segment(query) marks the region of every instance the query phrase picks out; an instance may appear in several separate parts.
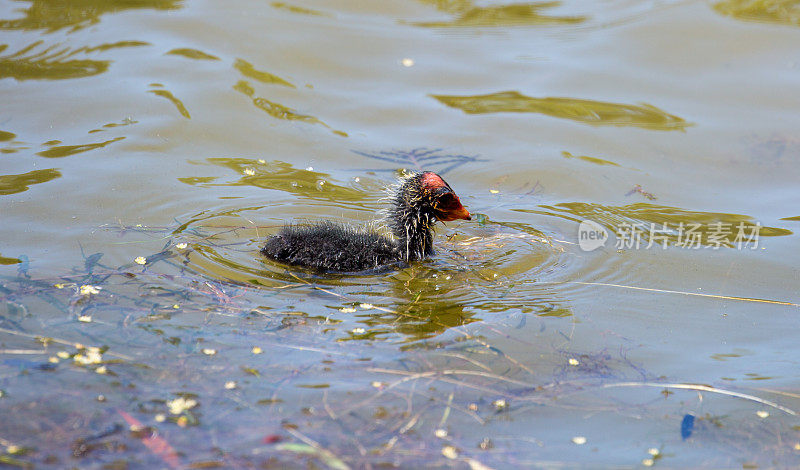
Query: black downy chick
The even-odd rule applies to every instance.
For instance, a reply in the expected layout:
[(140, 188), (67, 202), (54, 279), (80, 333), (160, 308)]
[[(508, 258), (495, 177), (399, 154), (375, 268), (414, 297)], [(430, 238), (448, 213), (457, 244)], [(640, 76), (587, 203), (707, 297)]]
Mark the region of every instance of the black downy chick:
[(388, 211), (387, 224), (394, 236), (394, 240), (378, 233), (328, 221), (310, 226), (288, 226), (268, 239), (261, 252), (266, 257), (276, 261), (292, 265), (302, 266), (325, 272), (357, 272), (371, 270), (402, 262), (409, 263), (433, 254), (433, 227), (436, 221), (471, 220), (470, 214), (462, 205), (458, 197), (446, 182), (434, 172), (413, 173), (401, 181), (396, 192), (391, 198), (391, 206)]

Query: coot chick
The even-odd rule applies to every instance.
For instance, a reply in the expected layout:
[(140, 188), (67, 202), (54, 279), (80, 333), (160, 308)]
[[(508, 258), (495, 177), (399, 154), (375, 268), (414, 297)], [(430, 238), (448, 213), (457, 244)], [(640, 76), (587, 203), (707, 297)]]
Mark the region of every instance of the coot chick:
[(440, 176), (432, 172), (421, 172), (402, 178), (391, 198), (391, 206), (388, 210), (386, 222), (394, 238), (387, 237), (371, 230), (344, 225), (328, 221), (310, 226), (288, 226), (268, 240), (260, 252), (266, 257), (286, 264), (302, 266), (325, 272), (355, 272), (371, 270), (402, 262), (409, 263), (433, 254), (433, 227), (436, 221), (471, 220), (470, 214), (462, 205), (457, 195)]

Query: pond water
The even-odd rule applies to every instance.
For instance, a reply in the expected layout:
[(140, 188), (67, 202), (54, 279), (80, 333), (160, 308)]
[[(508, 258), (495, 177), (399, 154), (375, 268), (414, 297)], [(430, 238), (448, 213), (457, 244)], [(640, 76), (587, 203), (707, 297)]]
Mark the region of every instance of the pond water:
[[(799, 196), (800, 160), (800, 4), (795, 0), (648, 1), (624, 0), (519, 3), (425, 0), (393, 2), (326, 1), (28, 0), (0, 3), (0, 445), (0, 466), (31, 468), (353, 468), (443, 466), (475, 469), (521, 467), (800, 467), (800, 395)], [(400, 269), (376, 274), (326, 275), (268, 262), (257, 253), (265, 238), (286, 224), (321, 219), (376, 225), (386, 187), (404, 172), (422, 169), (440, 172), (475, 217), (437, 226), (435, 257)]]

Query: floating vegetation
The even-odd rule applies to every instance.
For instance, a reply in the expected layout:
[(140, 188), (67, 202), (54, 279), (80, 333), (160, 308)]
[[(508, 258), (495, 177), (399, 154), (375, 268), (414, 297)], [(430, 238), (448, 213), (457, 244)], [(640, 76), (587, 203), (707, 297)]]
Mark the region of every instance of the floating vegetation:
[[(456, 271), (409, 269), (397, 274), (398, 286), (410, 286), (421, 295), (396, 294), (407, 303), (387, 302), (386, 292), (369, 292), (370, 280), (354, 281), (262, 271), (259, 284), (210, 277), (198, 270), (197, 251), (247, 248), (224, 237), (248, 229), (224, 224), (220, 218), (197, 216), (195, 221), (164, 227), (128, 226), (103, 227), (131, 247), (130, 261), (120, 266), (108, 265), (103, 254), (88, 252), (72, 271), (44, 277), (34, 269), (18, 275), (0, 275), (0, 376), (5, 426), (0, 426), (1, 444), (27, 450), (4, 454), (3, 464), (20, 466), (102, 464), (134, 458), (144, 466), (169, 468), (281, 466), (303, 464), (333, 468), (356, 468), (394, 462), (410, 467), (461, 461), (473, 468), (497, 468), (519, 464), (544, 448), (566, 452), (574, 445), (601, 445), (590, 429), (572, 425), (564, 438), (541, 433), (524, 442), (509, 439), (504, 429), (509, 421), (544, 419), (543, 410), (559, 410), (559, 417), (574, 414), (577, 423), (596, 413), (631, 414), (657, 422), (666, 441), (645, 443), (635, 461), (672, 458), (660, 448), (691, 438), (695, 442), (711, 439), (724, 449), (736, 448), (749, 437), (739, 430), (782, 437), (770, 450), (770, 462), (797, 463), (793, 423), (773, 418), (794, 416), (797, 407), (787, 394), (668, 382), (627, 358), (628, 351), (585, 350), (564, 336), (561, 350), (530, 336), (531, 329), (517, 331), (520, 315), (500, 315), (490, 322), (479, 321), (463, 302), (447, 301), (448, 291), (416, 287), (427, 278), (463, 284)], [(748, 408), (747, 417), (697, 414), (702, 393), (702, 408), (723, 407), (728, 399)], [(302, 311), (310, 295), (328, 299), (325, 315)], [(91, 316), (91, 323), (61, 322), (53, 329), (54, 319)], [(550, 328), (570, 321), (555, 316), (542, 325)], [(203, 444), (208, 433), (218, 433), (213, 448)], [(148, 260), (146, 271), (133, 261), (135, 254)], [(687, 425), (687, 408), (700, 418)], [(330, 439), (332, 433), (347, 434), (350, 440)], [(626, 390), (639, 390), (634, 402)], [(47, 446), (36, 438), (48, 435)], [(160, 248), (146, 251), (156, 241)]]
[(638, 184), (636, 184), (627, 194), (626, 192), (626, 196), (629, 196), (635, 194), (639, 194), (647, 199), (652, 200), (656, 200), (657, 198), (656, 196), (649, 192), (643, 190), (642, 186)]

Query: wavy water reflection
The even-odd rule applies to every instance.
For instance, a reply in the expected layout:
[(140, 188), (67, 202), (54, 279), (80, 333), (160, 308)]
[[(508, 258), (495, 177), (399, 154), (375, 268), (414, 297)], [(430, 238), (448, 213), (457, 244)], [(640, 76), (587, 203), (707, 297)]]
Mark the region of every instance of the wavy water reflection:
[(304, 15), (319, 16), (331, 16), (330, 14), (320, 11), (294, 5), (283, 2), (279, 2), (275, 1), (270, 3), (270, 6), (277, 9), (287, 11), (292, 13)]
[(163, 98), (164, 98), (173, 104), (178, 112), (184, 117), (191, 120), (191, 116), (188, 110), (182, 101), (176, 97), (173, 93), (168, 90), (164, 89), (160, 89), (164, 85), (157, 83), (155, 83), (150, 86), (157, 89), (149, 90), (147, 92)]
[(125, 137), (121, 136), (106, 141), (88, 144), (74, 145), (58, 145), (42, 151), (38, 152), (37, 155), (47, 158), (61, 158), (89, 151), (105, 147), (111, 144), (125, 139)]
[[(457, 226), (438, 227), (436, 238), (436, 256), (412, 265), (359, 276), (325, 275), (265, 260), (257, 252), (265, 238), (283, 226), (281, 222), (271, 226), (258, 224), (265, 206), (250, 206), (218, 211), (208, 211), (188, 216), (188, 220), (172, 231), (173, 236), (189, 243), (185, 267), (219, 281), (232, 282), (268, 290), (280, 289), (292, 309), (314, 315), (320, 315), (320, 301), (306, 296), (313, 294), (328, 299), (322, 312), (362, 324), (363, 331), (341, 330), (345, 340), (391, 340), (414, 341), (433, 338), (452, 328), (485, 319), (486, 315), (508, 312), (560, 317), (572, 315), (568, 299), (551, 283), (543, 286), (528, 282), (531, 278), (554, 281), (564, 278), (565, 250), (542, 232), (527, 224), (490, 221), (485, 215), (474, 214), (482, 222), (477, 234), (468, 236)], [(376, 187), (367, 180), (356, 186), (340, 185), (328, 175), (310, 170), (299, 170), (284, 162), (270, 162), (238, 158), (207, 159), (207, 163), (231, 169), (239, 178), (225, 182), (215, 182), (217, 178), (181, 178), (184, 183), (199, 186), (252, 186), (284, 192), (305, 199), (322, 200), (370, 215), (376, 211)], [(366, 308), (349, 309), (365, 302), (375, 306)]]
[(588, 19), (584, 16), (561, 16), (544, 14), (542, 11), (560, 6), (562, 2), (556, 1), (505, 4), (501, 5), (479, 6), (470, 0), (453, 0), (449, 1), (433, 0), (419, 0), (423, 3), (429, 4), (454, 17), (451, 21), (411, 22), (416, 26), (437, 28), (452, 27), (498, 27), (570, 24), (582, 23)]
[(800, 26), (800, 3), (796, 0), (724, 0), (714, 4), (714, 10), (724, 15), (733, 17), (740, 20), (791, 25)]
[[(0, 58), (0, 78), (14, 78), (18, 80), (43, 79), (59, 80), (86, 77), (101, 74), (107, 70), (111, 62), (110, 60), (100, 60), (78, 59), (64, 60), (80, 51), (71, 51), (69, 47), (50, 46), (39, 52), (25, 55), (42, 44), (42, 41), (38, 41), (14, 53)], [(0, 51), (1, 52), (8, 46), (2, 45)]]
[(516, 91), (508, 91), (482, 95), (430, 95), (447, 106), (459, 109), (469, 114), (483, 114), (507, 112), (524, 113), (537, 113), (594, 125), (631, 126), (657, 130), (682, 130), (691, 125), (682, 118), (667, 113), (649, 104), (633, 105), (581, 99), (556, 97), (536, 98), (526, 96)]
[[(293, 308), (309, 313), (334, 315), (340, 319), (345, 318), (350, 305), (359, 306), (367, 298), (370, 306), (352, 309), (352, 319), (363, 325), (363, 331), (341, 330), (344, 339), (375, 340), (380, 339), (410, 341), (433, 338), (452, 328), (483, 320), (489, 315), (512, 311), (543, 316), (568, 316), (572, 314), (563, 296), (550, 289), (531, 286), (513, 289), (514, 274), (505, 274), (500, 258), (493, 260), (494, 267), (492, 275), (484, 276), (479, 263), (460, 260), (458, 265), (448, 259), (455, 254), (446, 247), (440, 249), (437, 259), (388, 273), (360, 276), (319, 275), (296, 268), (286, 270), (260, 259), (255, 249), (260, 245), (258, 239), (251, 239), (246, 246), (227, 244), (219, 236), (211, 237), (213, 245), (209, 245), (207, 234), (203, 240), (196, 239), (192, 244), (194, 251), (188, 255), (188, 267), (215, 279), (238, 282), (268, 290), (280, 289), (284, 298), (304, 299), (311, 294), (329, 299), (330, 308), (320, 310), (319, 301), (310, 300), (308, 307), (293, 303)], [(255, 233), (245, 226), (230, 231), (240, 236)], [(541, 252), (530, 259), (531, 263), (548, 254)], [(487, 252), (484, 257), (499, 258)], [(210, 226), (197, 226), (208, 230)]]
[(61, 172), (56, 169), (43, 169), (28, 172), (23, 174), (9, 175), (0, 175), (0, 195), (6, 195), (20, 193), (28, 190), (31, 185), (43, 183), (50, 181), (57, 178), (61, 177)]
[(213, 165), (232, 170), (237, 177), (224, 182), (216, 182), (221, 177), (182, 177), (177, 180), (187, 184), (206, 187), (219, 186), (247, 186), (280, 191), (309, 199), (339, 202), (346, 204), (363, 203), (368, 200), (365, 194), (353, 188), (335, 183), (328, 174), (310, 169), (299, 169), (288, 163), (276, 160), (268, 161), (261, 159), (222, 157), (212, 157), (199, 164)]
[[(319, 124), (330, 129), (329, 125), (315, 117), (311, 115), (301, 114), (283, 105), (255, 95), (255, 90), (247, 81), (241, 80), (232, 88), (237, 91), (243, 94), (252, 100), (253, 105), (265, 112), (269, 115), (277, 119), (289, 121), (297, 121), (312, 124)], [(265, 74), (275, 78), (269, 81), (269, 83), (283, 84), (287, 86), (294, 86), (270, 74)], [(254, 74), (258, 71), (246, 69), (242, 64), (248, 64), (243, 61), (236, 63), (240, 64), (239, 71), (246, 70), (252, 74)], [(334, 134), (347, 137), (346, 132), (335, 130), (331, 130)], [(266, 75), (262, 72), (258, 72), (259, 75)]]
[(596, 157), (574, 155), (566, 151), (562, 151), (562, 157), (569, 159), (576, 159), (588, 162), (594, 164), (604, 166), (614, 166), (619, 167), (620, 165), (612, 161), (603, 159)]
[[(141, 41), (123, 41), (91, 47), (83, 47), (75, 49), (58, 44), (46, 47), (37, 51), (45, 42), (40, 40), (25, 47), (14, 53), (4, 56), (0, 56), (0, 78), (13, 78), (17, 80), (61, 80), (87, 77), (97, 75), (107, 71), (112, 61), (108, 60), (78, 59), (72, 58), (79, 54), (85, 54), (97, 51), (105, 51), (116, 48), (144, 46), (149, 44)], [(9, 46), (0, 44), (0, 52), (4, 51)]]
[(166, 53), (166, 55), (174, 55), (183, 57), (194, 60), (206, 60), (217, 61), (222, 60), (215, 56), (199, 50), (191, 48), (177, 48), (171, 50)]
[(25, 0), (30, 2), (30, 7), (22, 11), (25, 17), (11, 20), (0, 20), (0, 29), (13, 30), (20, 29), (25, 30), (42, 29), (51, 32), (64, 28), (69, 28), (73, 31), (99, 23), (100, 19), (104, 14), (113, 13), (134, 9), (174, 10), (182, 7), (182, 0), (119, 0), (115, 1), (99, 0), (72, 0), (64, 2), (45, 0)]
[[(237, 58), (234, 63), (233, 67), (244, 76), (267, 84), (273, 84), (285, 86), (292, 88), (296, 88), (295, 85), (271, 73), (255, 69), (255, 67), (250, 63), (242, 59)], [(244, 88), (241, 91), (249, 96), (253, 94), (250, 89)]]

